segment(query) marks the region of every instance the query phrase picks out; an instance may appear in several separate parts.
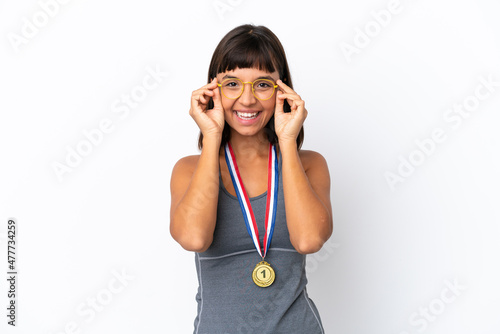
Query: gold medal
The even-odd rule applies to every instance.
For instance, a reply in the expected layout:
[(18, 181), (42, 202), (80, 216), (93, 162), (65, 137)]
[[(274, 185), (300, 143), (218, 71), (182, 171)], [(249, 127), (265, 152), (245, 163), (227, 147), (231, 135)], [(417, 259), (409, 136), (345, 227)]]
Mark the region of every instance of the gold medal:
[(270, 264), (265, 261), (260, 261), (256, 266), (253, 271), (252, 277), (255, 284), (259, 286), (260, 287), (267, 287), (271, 285), (274, 281), (275, 279), (275, 273), (273, 269), (270, 265)]

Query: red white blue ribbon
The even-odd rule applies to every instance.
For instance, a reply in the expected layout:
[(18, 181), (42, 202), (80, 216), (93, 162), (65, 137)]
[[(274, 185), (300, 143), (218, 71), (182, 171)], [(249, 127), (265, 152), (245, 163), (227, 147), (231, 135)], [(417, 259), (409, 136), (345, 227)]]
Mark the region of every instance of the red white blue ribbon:
[(278, 159), (275, 146), (270, 143), (269, 152), (268, 175), (268, 185), (266, 211), (265, 222), (264, 250), (261, 248), (258, 229), (255, 217), (251, 206), (250, 201), (243, 184), (237, 165), (235, 156), (231, 146), (228, 141), (225, 146), (225, 157), (231, 177), (243, 215), (247, 230), (252, 239), (257, 250), (263, 259), (266, 255), (270, 245), (274, 229), (276, 217), (278, 189), (279, 182)]

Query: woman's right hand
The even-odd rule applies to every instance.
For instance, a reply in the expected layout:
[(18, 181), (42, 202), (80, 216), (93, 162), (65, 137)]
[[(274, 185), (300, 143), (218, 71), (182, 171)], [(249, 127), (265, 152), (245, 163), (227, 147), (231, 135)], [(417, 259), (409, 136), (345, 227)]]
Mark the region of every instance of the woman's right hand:
[[(197, 90), (193, 91), (191, 99), (191, 107), (189, 111), (190, 116), (194, 119), (201, 131), (204, 137), (214, 135), (221, 136), (225, 124), (224, 113), (221, 101), (221, 98), (217, 83), (218, 83), (217, 78), (214, 78), (211, 83), (204, 86)], [(213, 109), (207, 110), (207, 106), (211, 96), (215, 105)]]

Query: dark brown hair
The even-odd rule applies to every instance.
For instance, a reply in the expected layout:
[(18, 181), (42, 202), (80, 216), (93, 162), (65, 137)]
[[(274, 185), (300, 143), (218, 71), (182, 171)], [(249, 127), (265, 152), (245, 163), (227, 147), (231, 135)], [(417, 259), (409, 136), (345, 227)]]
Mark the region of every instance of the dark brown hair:
[[(257, 68), (271, 73), (275, 71), (279, 72), (279, 78), (287, 85), (293, 89), (293, 87), (285, 52), (281, 43), (277, 37), (271, 30), (264, 26), (256, 26), (249, 24), (245, 24), (235, 28), (225, 35), (216, 48), (213, 54), (209, 68), (207, 84), (220, 73), (233, 70), (237, 68)], [(275, 144), (279, 142), (274, 128), (274, 114), (264, 128), (270, 143)], [(230, 128), (226, 121), (222, 132), (221, 149), (230, 139)], [(297, 137), (297, 149), (300, 150), (304, 137), (304, 131), (302, 126)], [(198, 148), (201, 150), (203, 146), (203, 135), (200, 130), (198, 142)], [(290, 106), (286, 100), (284, 102), (284, 112), (290, 112)], [(214, 104), (211, 98), (206, 108), (209, 110), (213, 108)]]

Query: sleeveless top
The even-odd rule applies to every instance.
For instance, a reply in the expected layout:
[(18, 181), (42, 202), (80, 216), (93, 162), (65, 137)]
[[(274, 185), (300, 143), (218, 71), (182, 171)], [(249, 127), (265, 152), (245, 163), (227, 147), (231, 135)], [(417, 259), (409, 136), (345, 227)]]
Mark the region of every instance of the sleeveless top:
[[(316, 306), (308, 296), (306, 289), (307, 280), (305, 270), (306, 256), (297, 252), (291, 244), (286, 221), (282, 177), (282, 157), (279, 153), (279, 176), (278, 201), (275, 226), (270, 246), (265, 259), (274, 269), (276, 276), (273, 284), (265, 288), (257, 286), (252, 279), (252, 271), (262, 259), (259, 255), (247, 230), (237, 197), (225, 190), (219, 169), (219, 193), (216, 224), (212, 245), (204, 252), (194, 254), (199, 285), (196, 297), (197, 303), (197, 315), (194, 322), (194, 334), (238, 334), (242, 333), (277, 334), (324, 334), (322, 323)], [(258, 225), (260, 242), (263, 245), (264, 227), (267, 192), (249, 199)]]

